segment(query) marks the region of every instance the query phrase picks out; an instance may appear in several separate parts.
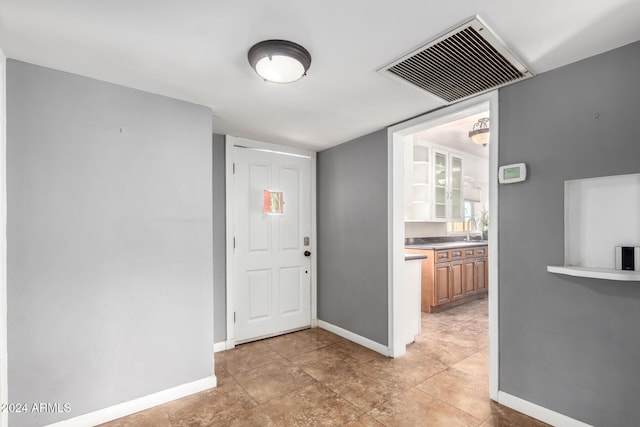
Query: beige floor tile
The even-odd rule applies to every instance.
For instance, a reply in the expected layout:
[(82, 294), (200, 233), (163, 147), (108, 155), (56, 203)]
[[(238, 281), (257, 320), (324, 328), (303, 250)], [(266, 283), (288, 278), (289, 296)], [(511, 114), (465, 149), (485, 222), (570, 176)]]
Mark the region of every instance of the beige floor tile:
[(281, 336), (266, 340), (271, 349), (275, 351), (283, 357), (288, 358), (327, 346), (343, 338), (319, 328), (313, 328), (302, 331)]
[(384, 427), (384, 424), (381, 423), (374, 418), (366, 414), (361, 416), (355, 420), (345, 424), (345, 427)]
[(222, 368), (232, 375), (248, 371), (267, 364), (284, 359), (279, 354), (275, 352), (265, 340), (255, 342), (241, 345), (233, 349), (216, 353), (215, 358), (217, 363), (220, 363)]
[(461, 345), (444, 336), (438, 336), (428, 340), (414, 344), (414, 351), (431, 360), (437, 360), (449, 367), (465, 359), (479, 350), (482, 347), (470, 347)]
[(491, 401), (489, 397), (487, 381), (472, 376), (454, 369), (450, 369), (439, 374), (418, 385), (417, 388), (437, 398), (482, 420), (486, 419), (492, 415), (492, 410)]
[(217, 388), (204, 391), (169, 403), (165, 406), (172, 424), (175, 427), (190, 426), (205, 426), (228, 423), (232, 419), (257, 406), (257, 404), (232, 377), (219, 380)]
[(228, 427), (278, 427), (265, 412), (262, 407), (256, 407), (244, 412), (243, 413), (224, 421), (224, 423), (220, 423), (221, 426)]
[(467, 413), (451, 406), (417, 389), (413, 388), (403, 393), (395, 395), (390, 399), (372, 410), (368, 414), (387, 426), (407, 426), (411, 427), (422, 426), (465, 427), (478, 426), (481, 421)]
[(301, 369), (293, 365), (285, 359), (259, 367), (253, 370), (241, 373), (234, 376), (236, 380), (255, 401), (260, 404), (316, 382), (315, 380)]
[(330, 389), (355, 406), (363, 411), (367, 411), (371, 409), (375, 406), (390, 398), (392, 394), (398, 390), (388, 381), (375, 375), (371, 376), (366, 373), (366, 369), (360, 366), (343, 366), (331, 374), (324, 378), (322, 383)]
[(489, 372), (489, 360), (488, 349), (485, 348), (480, 350), (452, 366), (452, 368), (480, 379), (488, 383)]
[(262, 406), (266, 412), (275, 423), (281, 426), (336, 426), (343, 425), (358, 418), (362, 413), (350, 403), (323, 385), (316, 383), (277, 399), (272, 400)]
[(387, 357), (367, 348), (353, 342), (343, 339), (331, 345), (331, 347), (340, 351), (363, 363), (371, 360), (378, 359), (386, 359)]
[(492, 405), (492, 416), (487, 419), (480, 427), (549, 427), (549, 425), (540, 421), (534, 419), (497, 403), (493, 402)]
[(408, 346), (406, 356), (390, 359), (329, 332), (316, 328), (239, 346), (232, 350), (216, 353), (215, 364), (218, 387), (153, 408), (106, 424), (110, 426), (190, 426), (315, 426), (319, 425), (338, 426), (458, 426), (541, 427), (546, 425), (489, 400), (486, 393), (488, 380), (487, 300), (483, 298), (441, 313), (422, 314), (422, 331), (415, 343)]
[(140, 412), (131, 415), (111, 422), (99, 425), (101, 427), (171, 427), (171, 423), (165, 407), (163, 406), (159, 406)]
[(334, 372), (344, 366), (356, 366), (362, 364), (359, 360), (331, 346), (326, 346), (288, 358), (290, 362), (304, 370), (308, 374), (317, 380), (322, 381), (327, 377), (333, 375)]

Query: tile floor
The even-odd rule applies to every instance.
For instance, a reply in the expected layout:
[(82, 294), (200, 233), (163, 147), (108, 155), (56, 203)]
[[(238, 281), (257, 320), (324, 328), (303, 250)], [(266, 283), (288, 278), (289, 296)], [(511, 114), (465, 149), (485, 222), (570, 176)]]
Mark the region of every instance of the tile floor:
[(103, 426), (406, 426), (545, 426), (545, 424), (490, 401), (488, 397), (488, 326), (487, 299), (480, 299), (438, 314), (423, 314), (421, 337), (408, 347), (406, 356), (396, 359), (390, 359), (319, 328), (307, 330), (239, 346), (232, 350), (215, 353), (218, 387), (159, 406), (109, 423)]

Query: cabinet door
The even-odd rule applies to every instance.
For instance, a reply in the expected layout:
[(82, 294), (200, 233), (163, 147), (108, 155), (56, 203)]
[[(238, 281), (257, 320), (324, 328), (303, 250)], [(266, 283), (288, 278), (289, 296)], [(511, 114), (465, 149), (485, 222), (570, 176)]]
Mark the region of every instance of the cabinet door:
[(447, 210), (449, 194), (448, 191), (448, 157), (446, 153), (433, 150), (434, 168), (434, 187), (433, 219), (446, 220), (448, 215)]
[(449, 276), (450, 278), (450, 267), (447, 263), (446, 265), (436, 265), (435, 270), (434, 297), (434, 305), (437, 305), (449, 302), (451, 300), (450, 293)]
[(463, 286), (465, 294), (471, 294), (475, 293), (475, 263), (472, 259), (464, 262), (462, 276), (463, 280)]
[(476, 288), (478, 292), (487, 290), (487, 282), (488, 274), (487, 267), (488, 267), (486, 258), (481, 259), (477, 259), (475, 262), (475, 278)]
[(462, 280), (463, 272), (463, 265), (461, 261), (456, 263), (452, 263), (450, 267), (451, 298), (451, 299), (455, 299), (462, 298), (464, 295), (463, 278)]
[(430, 219), (432, 203), (431, 196), (431, 161), (430, 148), (424, 145), (414, 142), (409, 142), (405, 148), (405, 219), (412, 221), (424, 221)]
[(454, 222), (462, 221), (464, 217), (463, 186), (463, 162), (461, 157), (453, 155), (450, 155), (450, 168), (449, 205), (450, 209), (449, 216), (450, 221), (456, 221)]

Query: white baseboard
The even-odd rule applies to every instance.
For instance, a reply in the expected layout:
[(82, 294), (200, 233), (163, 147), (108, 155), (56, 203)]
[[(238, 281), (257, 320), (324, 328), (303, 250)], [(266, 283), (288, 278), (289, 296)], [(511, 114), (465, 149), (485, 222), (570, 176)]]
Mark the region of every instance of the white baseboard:
[(324, 321), (318, 319), (317, 323), (318, 327), (319, 327), (363, 346), (381, 354), (385, 356), (389, 356), (389, 348), (386, 346), (356, 334), (352, 332)]
[(76, 417), (51, 424), (47, 427), (84, 427), (90, 425), (98, 425), (174, 400), (212, 388), (217, 386), (217, 380), (215, 376), (212, 376), (181, 385), (106, 408)]
[(235, 348), (235, 342), (232, 338), (231, 340), (221, 341), (223, 342), (214, 343), (214, 353), (217, 352), (228, 350)]
[(571, 427), (593, 427), (590, 425), (533, 403), (509, 394), (501, 391), (498, 391), (498, 402), (503, 405), (554, 426)]

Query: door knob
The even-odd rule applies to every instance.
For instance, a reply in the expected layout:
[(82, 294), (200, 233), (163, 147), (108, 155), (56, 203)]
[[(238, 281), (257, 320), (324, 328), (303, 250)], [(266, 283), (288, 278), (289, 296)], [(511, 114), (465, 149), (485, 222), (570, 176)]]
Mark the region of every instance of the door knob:
[(311, 252), (307, 250), (307, 251), (304, 252), (304, 256), (309, 257), (311, 254)]

